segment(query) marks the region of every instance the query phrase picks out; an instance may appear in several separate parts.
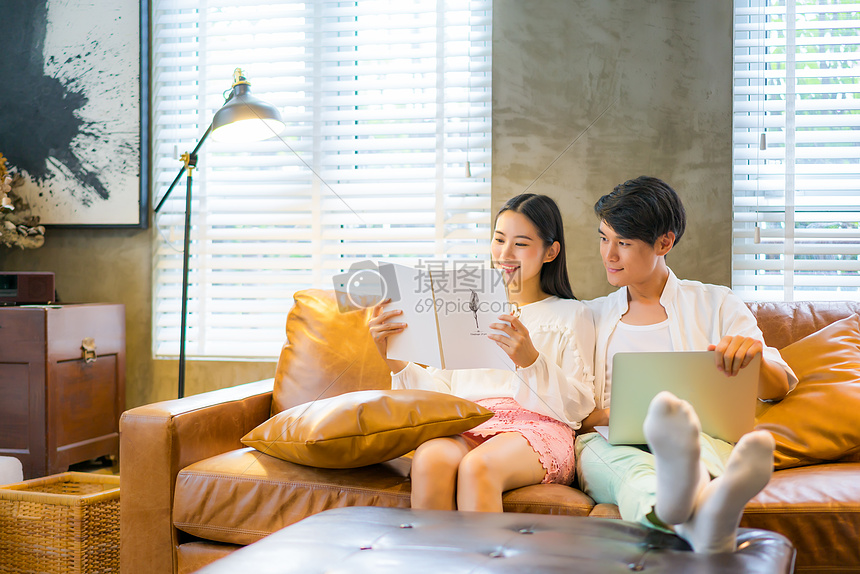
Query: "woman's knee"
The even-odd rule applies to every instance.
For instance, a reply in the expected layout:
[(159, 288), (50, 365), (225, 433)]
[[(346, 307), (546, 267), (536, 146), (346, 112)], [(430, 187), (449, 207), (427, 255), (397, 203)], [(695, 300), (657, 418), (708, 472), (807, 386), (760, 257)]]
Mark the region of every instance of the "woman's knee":
[(501, 485), (502, 469), (494, 469), (493, 457), (488, 455), (484, 450), (479, 448), (471, 451), (460, 461), (458, 469), (458, 480), (460, 483), (467, 481), (473, 484), (477, 484), (487, 487)]
[(465, 452), (463, 446), (454, 440), (446, 438), (432, 439), (420, 445), (413, 454), (412, 469), (412, 475), (430, 475), (442, 472), (456, 472)]

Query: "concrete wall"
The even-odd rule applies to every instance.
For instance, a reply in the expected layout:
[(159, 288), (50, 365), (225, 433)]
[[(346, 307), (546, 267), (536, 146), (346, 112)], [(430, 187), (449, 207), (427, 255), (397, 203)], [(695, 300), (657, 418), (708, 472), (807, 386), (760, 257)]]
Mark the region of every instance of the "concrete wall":
[(620, 182), (645, 174), (663, 178), (681, 194), (688, 212), (688, 231), (668, 259), (677, 275), (729, 286), (731, 247), (731, 2), (703, 0), (495, 0), (493, 40), (493, 202), (496, 209), (508, 198), (526, 190), (549, 195), (558, 201), (566, 221), (567, 258), (574, 290), (580, 298), (592, 298), (610, 291), (599, 257), (593, 204)]
[[(644, 173), (663, 178), (680, 192), (688, 208), (689, 230), (669, 261), (678, 274), (724, 285), (730, 282), (731, 196), (731, 2), (703, 0), (496, 0), (494, 5), (493, 128), (493, 203), (497, 209), (506, 199), (525, 190), (551, 195), (559, 201), (565, 216), (569, 266), (575, 290), (582, 299), (598, 296), (609, 291), (597, 252), (596, 225), (591, 209), (595, 200), (618, 183)], [(151, 359), (151, 284), (152, 230), (100, 229), (49, 229), (45, 246), (28, 252), (0, 247), (0, 269), (55, 271), (60, 298), (66, 302), (124, 302), (127, 314), (127, 407), (176, 396), (177, 362)], [(275, 362), (195, 361), (188, 363), (186, 395), (274, 376)]]

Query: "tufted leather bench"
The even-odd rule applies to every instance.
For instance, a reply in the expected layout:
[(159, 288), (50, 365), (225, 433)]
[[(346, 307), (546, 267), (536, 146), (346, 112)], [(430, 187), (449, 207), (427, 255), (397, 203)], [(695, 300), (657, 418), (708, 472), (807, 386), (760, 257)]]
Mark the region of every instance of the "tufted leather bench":
[(744, 573), (789, 573), (793, 571), (795, 551), (790, 542), (780, 534), (758, 529), (740, 529), (737, 552), (712, 555), (694, 554), (680, 538), (635, 524), (608, 519), (516, 513), (483, 513), (415, 510), (377, 507), (347, 507), (325, 511), (302, 520), (203, 568), (198, 574), (233, 574), (237, 572), (252, 572), (256, 574), (321, 573), (379, 574), (528, 572), (533, 574), (563, 572), (606, 574), (625, 572), (735, 574)]

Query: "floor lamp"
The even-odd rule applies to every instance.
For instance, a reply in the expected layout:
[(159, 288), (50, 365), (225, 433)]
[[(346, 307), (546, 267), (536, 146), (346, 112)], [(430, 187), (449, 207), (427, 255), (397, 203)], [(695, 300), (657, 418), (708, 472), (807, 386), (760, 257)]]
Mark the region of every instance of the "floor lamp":
[(237, 68), (234, 72), (234, 80), (230, 94), (224, 104), (215, 114), (211, 123), (192, 151), (181, 156), (183, 166), (154, 210), (158, 213), (183, 174), (186, 173), (186, 203), (185, 208), (181, 316), (178, 391), (178, 397), (182, 398), (185, 393), (185, 351), (186, 337), (190, 239), (192, 195), (192, 174), (197, 162), (197, 152), (211, 133), (214, 140), (245, 143), (262, 140), (280, 134), (285, 126), (276, 108), (250, 95), (250, 84), (245, 78), (241, 69)]

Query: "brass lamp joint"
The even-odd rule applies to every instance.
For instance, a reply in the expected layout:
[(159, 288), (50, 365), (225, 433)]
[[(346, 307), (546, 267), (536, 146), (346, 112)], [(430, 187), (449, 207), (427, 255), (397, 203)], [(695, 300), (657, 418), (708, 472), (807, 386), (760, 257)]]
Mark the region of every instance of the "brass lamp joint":
[(197, 155), (186, 152), (181, 155), (181, 159), (183, 162), (188, 172), (188, 175), (191, 175), (192, 171), (196, 167), (197, 159)]
[(233, 75), (234, 79), (233, 86), (234, 87), (238, 85), (251, 85), (244, 76), (243, 70), (240, 68), (236, 68)]

